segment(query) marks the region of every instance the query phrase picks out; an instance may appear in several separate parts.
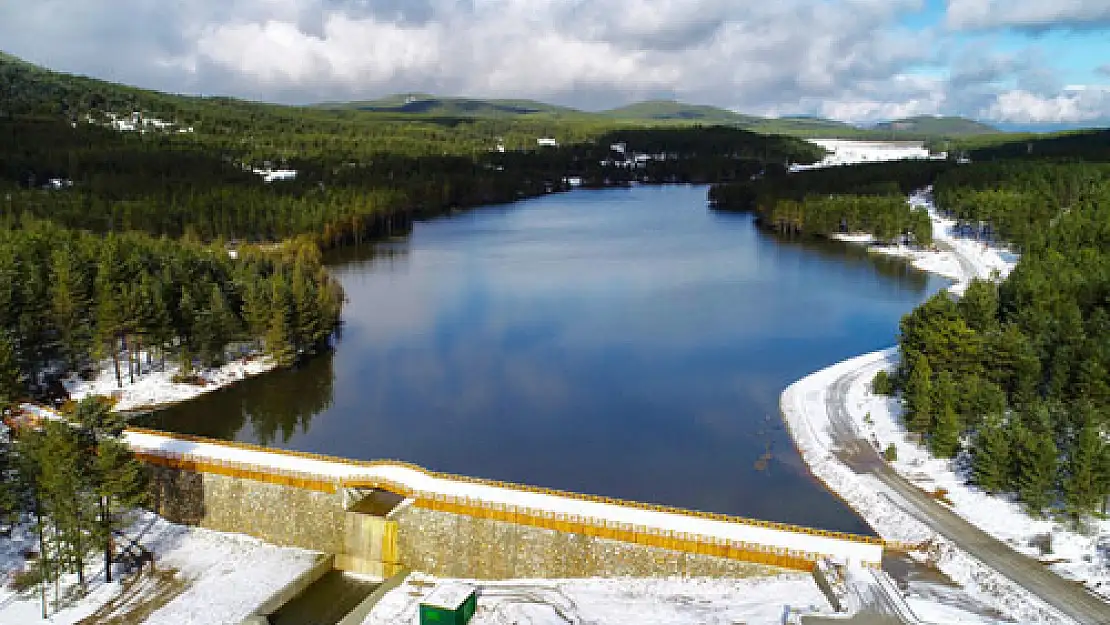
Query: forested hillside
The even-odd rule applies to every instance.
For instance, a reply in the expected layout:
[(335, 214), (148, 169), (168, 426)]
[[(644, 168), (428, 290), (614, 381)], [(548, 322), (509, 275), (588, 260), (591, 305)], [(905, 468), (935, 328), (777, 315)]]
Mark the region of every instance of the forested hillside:
[(937, 455), (952, 456), (967, 448), (970, 453), (975, 481), (989, 492), (1015, 492), (1035, 513), (1060, 507), (1075, 517), (1102, 509), (1110, 488), (1110, 450), (1105, 439), (1110, 423), (1110, 165), (1029, 161), (1012, 161), (957, 168), (941, 174), (936, 183), (937, 203), (984, 236), (996, 236), (1013, 243), (1022, 253), (1021, 263), (1002, 285), (975, 281), (958, 302), (943, 292), (902, 320), (900, 342), (903, 357), (898, 382), (904, 397), (909, 427), (923, 435)]
[(880, 242), (905, 239), (926, 247), (932, 243), (932, 225), (926, 212), (911, 208), (904, 199), (908, 193), (932, 183), (940, 173), (954, 167), (951, 163), (932, 161), (904, 161), (810, 170), (791, 173), (771, 166), (755, 180), (713, 185), (709, 193), (710, 203), (716, 210), (754, 212), (763, 226), (785, 233), (822, 236), (863, 232), (874, 235)]

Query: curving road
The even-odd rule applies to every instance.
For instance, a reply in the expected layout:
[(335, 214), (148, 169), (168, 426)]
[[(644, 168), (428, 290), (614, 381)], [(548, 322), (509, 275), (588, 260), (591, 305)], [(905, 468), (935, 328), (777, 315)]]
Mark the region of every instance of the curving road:
[(1075, 582), (1067, 580), (1053, 573), (1038, 561), (1015, 551), (1004, 543), (987, 534), (929, 496), (892, 469), (883, 461), (875, 448), (855, 432), (847, 406), (847, 395), (849, 386), (871, 369), (865, 367), (847, 373), (836, 380), (827, 390), (826, 406), (839, 456), (855, 473), (874, 475), (902, 500), (891, 497), (895, 504), (984, 563), (1082, 625), (1110, 625), (1110, 605)]

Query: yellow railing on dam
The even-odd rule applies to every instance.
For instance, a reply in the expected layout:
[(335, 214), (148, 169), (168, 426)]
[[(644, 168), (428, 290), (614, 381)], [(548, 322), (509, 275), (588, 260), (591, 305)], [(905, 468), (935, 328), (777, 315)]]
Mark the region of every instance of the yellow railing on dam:
[[(564, 514), (507, 504), (416, 490), (405, 484), (383, 478), (368, 476), (338, 477), (247, 463), (226, 461), (169, 451), (138, 450), (137, 456), (152, 464), (254, 480), (335, 494), (341, 488), (370, 488), (386, 490), (414, 500), (414, 505), (429, 509), (623, 541), (686, 552), (808, 570), (825, 554), (780, 548), (637, 525), (612, 522), (592, 517)], [(737, 524), (879, 546), (888, 545), (881, 539), (788, 524), (589, 495), (499, 481), (429, 471), (411, 463), (389, 460), (363, 461), (304, 452), (273, 449), (256, 445), (131, 427), (132, 432), (186, 441), (308, 459), (360, 468), (403, 467), (435, 478), (511, 490)], [(897, 543), (889, 546), (902, 550), (916, 547)]]

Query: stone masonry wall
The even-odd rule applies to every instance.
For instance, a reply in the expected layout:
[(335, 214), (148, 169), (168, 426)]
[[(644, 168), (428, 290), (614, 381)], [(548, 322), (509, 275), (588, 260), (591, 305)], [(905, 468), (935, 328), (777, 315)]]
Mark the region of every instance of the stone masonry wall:
[(405, 567), (441, 576), (480, 579), (613, 577), (621, 576), (646, 577), (684, 576), (747, 577), (781, 574), (785, 569), (723, 558), (690, 554), (618, 541), (426, 509), (407, 505), (389, 515), (398, 525), (398, 558)]
[(243, 533), (280, 546), (290, 546), (336, 554), (344, 552), (347, 513), (343, 510), (340, 499), (335, 495), (239, 478), (160, 467), (151, 467), (151, 505), (156, 512), (171, 521), (221, 531)]
[(403, 503), (386, 518), (346, 512), (337, 495), (245, 479), (156, 466), (151, 468), (152, 508), (170, 521), (223, 531), (247, 534), (277, 545), (291, 546), (335, 554), (337, 568), (383, 576), (391, 575), (396, 565), (441, 576), (486, 579), (539, 578), (704, 576), (711, 577), (750, 577), (780, 574), (786, 569), (648, 546), (429, 509)]

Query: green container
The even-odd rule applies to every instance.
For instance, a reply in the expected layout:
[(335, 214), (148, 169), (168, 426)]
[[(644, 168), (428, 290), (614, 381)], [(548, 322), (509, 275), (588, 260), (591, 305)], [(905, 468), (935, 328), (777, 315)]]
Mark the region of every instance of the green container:
[(461, 584), (446, 584), (435, 587), (421, 602), (419, 609), (421, 625), (466, 625), (472, 618), (476, 610), (477, 595), (474, 588)]

